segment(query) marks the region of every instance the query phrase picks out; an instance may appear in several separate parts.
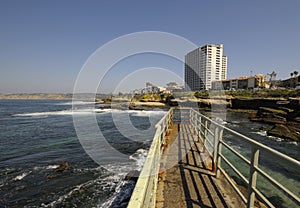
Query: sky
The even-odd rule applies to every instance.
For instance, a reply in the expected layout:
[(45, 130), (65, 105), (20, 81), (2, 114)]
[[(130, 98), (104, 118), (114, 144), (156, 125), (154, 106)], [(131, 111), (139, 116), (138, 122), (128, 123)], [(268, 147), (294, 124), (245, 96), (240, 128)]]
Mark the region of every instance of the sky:
[[(78, 75), (91, 55), (99, 48), (110, 41), (130, 33), (148, 31), (160, 31), (174, 34), (183, 37), (198, 46), (209, 44), (224, 44), (224, 55), (228, 56), (228, 78), (234, 78), (247, 75), (260, 73), (265, 74), (275, 71), (278, 79), (289, 78), (291, 71), (300, 71), (300, 1), (296, 0), (258, 0), (248, 1), (240, 0), (216, 1), (192, 0), (182, 1), (177, 0), (169, 1), (130, 1), (60, 0), (18, 0), (0, 0), (0, 93), (72, 93)], [(143, 87), (148, 80), (160, 86), (172, 81), (181, 82), (184, 74), (183, 63), (170, 57), (153, 54), (144, 54), (127, 58), (115, 64), (101, 81), (98, 90), (105, 93)], [(156, 71), (161, 68), (168, 70)]]

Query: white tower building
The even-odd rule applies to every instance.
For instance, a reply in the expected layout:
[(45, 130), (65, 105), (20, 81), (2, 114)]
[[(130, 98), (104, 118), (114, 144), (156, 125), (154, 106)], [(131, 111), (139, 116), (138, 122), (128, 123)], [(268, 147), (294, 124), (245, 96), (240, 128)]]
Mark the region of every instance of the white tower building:
[(211, 81), (226, 79), (227, 77), (227, 57), (223, 55), (223, 44), (218, 45), (208, 44), (188, 53), (185, 57), (185, 87), (190, 90), (195, 91), (211, 89)]

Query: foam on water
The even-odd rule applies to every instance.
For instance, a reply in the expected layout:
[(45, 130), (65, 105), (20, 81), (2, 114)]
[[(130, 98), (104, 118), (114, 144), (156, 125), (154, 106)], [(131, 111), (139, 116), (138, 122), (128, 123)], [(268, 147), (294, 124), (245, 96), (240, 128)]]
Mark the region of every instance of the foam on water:
[(294, 141), (292, 141), (287, 143), (292, 144), (298, 146), (298, 142)]
[(267, 131), (259, 130), (261, 131), (253, 132), (252, 133), (265, 137), (276, 141), (279, 142), (286, 141), (282, 138), (281, 138), (273, 136), (269, 136), (267, 135)]
[(166, 111), (160, 111), (162, 110), (154, 111), (140, 111), (128, 110), (129, 113), (132, 113), (132, 116), (139, 116), (143, 117), (151, 115), (162, 115), (166, 114)]
[[(97, 207), (105, 208), (112, 207), (126, 207), (128, 201), (135, 186), (135, 182), (131, 181), (125, 181), (124, 178), (130, 170), (140, 170), (142, 167), (147, 156), (148, 151), (144, 149), (138, 149), (135, 153), (129, 156), (129, 159), (133, 162), (129, 163), (110, 164), (105, 166), (99, 166), (95, 168), (86, 168), (74, 169), (73, 172), (88, 173), (93, 172), (104, 173), (106, 176), (101, 175), (94, 179), (73, 187), (70, 191), (60, 196), (57, 196), (57, 198), (51, 202), (41, 204), (42, 207), (56, 207), (63, 206), (66, 201), (74, 199), (74, 196), (78, 196), (78, 193), (90, 194), (89, 191), (93, 190), (93, 197), (99, 198), (101, 196), (105, 193), (112, 193), (110, 197), (98, 204)], [(43, 169), (52, 168), (56, 168), (56, 165), (48, 165)]]
[(122, 181), (116, 186), (115, 191), (115, 196), (111, 198), (102, 204), (97, 206), (97, 207), (101, 208), (118, 207), (126, 207), (127, 205), (127, 201), (129, 200), (135, 185), (136, 184), (132, 181)]
[(30, 174), (32, 171), (28, 171), (30, 172), (25, 172), (17, 176), (12, 180), (16, 181), (20, 181), (21, 180)]
[(54, 104), (57, 105), (87, 105), (96, 104), (96, 102), (82, 101), (69, 101), (71, 102), (60, 103)]
[(213, 118), (212, 119), (212, 120), (218, 123), (224, 125), (228, 123), (221, 118), (219, 117), (215, 117)]
[(257, 132), (251, 132), (257, 134), (261, 136), (267, 136), (267, 131), (263, 131), (261, 130)]
[(90, 107), (92, 108), (78, 109), (73, 109), (57, 111), (39, 112), (28, 113), (14, 114), (11, 116), (18, 117), (40, 117), (55, 116), (82, 115), (86, 115), (98, 113), (105, 113), (122, 114), (127, 113), (132, 115), (133, 116), (141, 116), (143, 117), (151, 115), (163, 115), (167, 112), (165, 111), (146, 111), (128, 110), (108, 109), (97, 109)]
[(22, 117), (40, 117), (55, 116), (78, 115), (84, 115), (97, 113), (101, 113), (103, 110), (98, 109), (94, 109), (90, 108), (90, 109), (70, 110), (55, 111), (43, 112), (25, 113), (19, 114), (15, 114), (11, 116)]
[[(140, 171), (142, 168), (147, 156), (148, 152), (147, 150), (143, 149), (138, 149), (135, 153), (128, 157), (132, 160), (136, 162), (134, 167), (128, 167), (128, 165), (125, 169), (123, 166), (123, 170), (127, 169), (125, 170), (127, 171), (122, 173), (124, 174), (119, 174), (118, 176), (121, 180), (120, 179), (115, 189), (115, 191), (112, 197), (110, 197), (107, 201), (97, 207), (105, 208), (112, 207), (110, 206), (119, 207), (126, 207), (126, 204), (124, 204), (125, 199), (129, 199), (134, 188), (135, 184), (133, 181), (126, 181), (122, 180), (129, 171), (134, 169)], [(117, 167), (117, 169), (121, 168), (120, 165), (115, 166), (111, 165), (106, 168), (111, 171), (115, 171)]]
[(273, 136), (265, 136), (268, 138), (276, 141), (279, 142), (286, 141), (282, 138), (281, 138)]
[(145, 162), (148, 152), (147, 150), (143, 149), (139, 149), (135, 152), (137, 153), (135, 153), (129, 157), (131, 160), (135, 160), (136, 162), (136, 170), (139, 170), (139, 172), (142, 168)]
[(50, 165), (46, 166), (46, 169), (55, 169), (59, 167), (59, 165)]

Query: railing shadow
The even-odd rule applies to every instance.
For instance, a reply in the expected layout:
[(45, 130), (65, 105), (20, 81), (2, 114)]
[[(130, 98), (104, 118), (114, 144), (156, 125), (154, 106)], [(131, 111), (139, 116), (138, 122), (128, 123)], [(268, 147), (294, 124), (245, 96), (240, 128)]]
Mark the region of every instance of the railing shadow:
[(179, 162), (179, 168), (182, 182), (182, 186), (184, 191), (185, 199), (187, 207), (192, 207), (197, 206), (206, 208), (211, 207), (228, 207), (222, 195), (213, 179), (214, 175), (211, 171), (211, 167), (208, 167), (205, 163), (205, 158), (200, 150), (200, 142), (194, 141), (194, 137), (193, 132), (187, 125), (181, 125), (179, 134), (178, 135), (178, 157), (182, 158)]

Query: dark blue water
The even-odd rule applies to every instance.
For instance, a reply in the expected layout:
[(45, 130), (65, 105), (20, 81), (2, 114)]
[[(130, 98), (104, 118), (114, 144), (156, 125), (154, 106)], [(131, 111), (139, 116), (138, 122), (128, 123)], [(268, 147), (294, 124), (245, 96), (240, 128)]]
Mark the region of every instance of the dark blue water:
[[(260, 143), (272, 148), (297, 160), (300, 160), (300, 147), (298, 142), (290, 141), (275, 137), (267, 136), (265, 131), (260, 130), (262, 126), (270, 128), (267, 124), (249, 121), (247, 114), (237, 113), (232, 113), (228, 112), (225, 125), (226, 126)], [(300, 196), (300, 181), (299, 168), (288, 162), (274, 157), (272, 154), (260, 150), (259, 163), (259, 168), (260, 168), (288, 189), (297, 196)], [(263, 177), (259, 173), (256, 186), (275, 207), (283, 207), (287, 208), (294, 207), (298, 207), (298, 205), (280, 191)], [(238, 152), (250, 161), (251, 159), (251, 145), (239, 138), (225, 131), (223, 135), (223, 140)], [(226, 156), (229, 161), (236, 166), (239, 171), (248, 179), (249, 177), (249, 166), (239, 158), (233, 154), (224, 146), (222, 149), (222, 154)], [(227, 164), (223, 162), (222, 165), (224, 168), (236, 182), (239, 186), (245, 186), (244, 182), (231, 170)]]
[[(122, 197), (128, 198), (134, 185), (130, 182), (123, 181), (124, 176), (131, 170), (140, 169), (147, 154), (155, 128), (151, 128), (149, 117), (157, 121), (163, 116), (164, 112), (152, 112), (119, 111), (115, 110), (117, 115), (130, 115), (131, 122), (138, 129), (149, 129), (148, 133), (132, 141), (121, 134), (115, 126), (110, 111), (92, 111), (93, 103), (82, 103), (77, 111), (72, 112), (71, 102), (65, 101), (23, 100), (0, 100), (0, 207), (95, 207), (122, 206)], [(88, 156), (78, 139), (73, 123), (73, 114), (83, 115), (95, 114), (100, 129), (106, 134), (107, 140), (112, 146), (126, 156), (131, 163), (107, 163), (101, 166)], [(63, 170), (59, 170), (62, 164), (66, 165)], [(109, 161), (109, 154), (105, 159)]]

